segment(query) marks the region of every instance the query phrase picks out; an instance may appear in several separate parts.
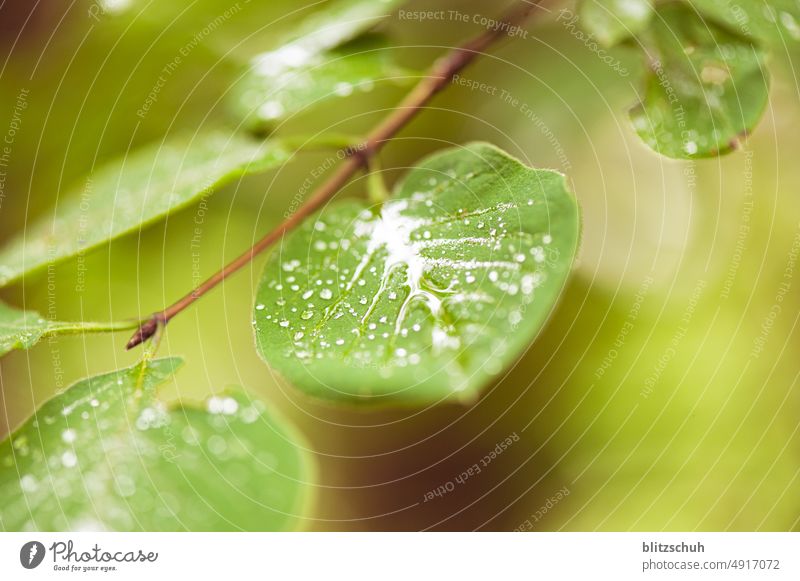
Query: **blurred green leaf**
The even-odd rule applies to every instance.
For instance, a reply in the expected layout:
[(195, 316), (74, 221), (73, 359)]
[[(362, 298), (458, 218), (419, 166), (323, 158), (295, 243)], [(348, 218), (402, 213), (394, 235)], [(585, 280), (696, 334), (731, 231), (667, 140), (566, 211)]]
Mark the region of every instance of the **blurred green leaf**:
[(44, 337), (61, 334), (74, 334), (90, 332), (108, 332), (134, 328), (138, 325), (138, 321), (130, 321), (115, 323), (78, 322), (67, 322), (55, 321), (43, 318), (38, 312), (18, 310), (0, 302), (0, 357), (15, 349), (27, 349), (35, 345)]
[(288, 54), (310, 56), (334, 48), (354, 39), (377, 25), (388, 16), (399, 6), (405, 3), (405, 0), (328, 0), (321, 9), (306, 18), (285, 35), (279, 45), (283, 45), (278, 50)]
[(578, 206), (560, 173), (529, 168), (491, 145), (478, 143), (436, 154), (411, 171), (387, 203), (370, 207), (363, 201), (346, 201), (335, 204), (288, 236), (266, 265), (254, 312), (257, 347), (266, 361), (305, 391), (331, 399), (415, 402), (474, 398), (478, 389), (513, 362), (534, 338), (552, 310), (572, 265), (579, 238)]
[(231, 96), (231, 107), (239, 118), (246, 119), (250, 129), (257, 132), (268, 130), (277, 121), (335, 98), (348, 96), (357, 91), (370, 91), (376, 83), (391, 81), (397, 83), (406, 83), (411, 80), (410, 74), (393, 63), (385, 42), (375, 38), (362, 38), (349, 43), (345, 46), (318, 54), (302, 55), (280, 50), (266, 53), (255, 58), (244, 74), (242, 80), (234, 86)]
[(90, 9), (90, 15), (104, 26), (125, 27), (129, 25), (163, 31), (180, 38), (191, 51), (200, 47), (219, 56), (236, 61), (270, 48), (276, 48), (290, 43), (316, 53), (332, 48), (353, 39), (378, 24), (405, 0), (327, 0), (301, 4), (279, 0), (268, 2), (231, 2), (227, 0), (195, 0), (190, 3), (155, 3), (148, 0), (126, 0), (126, 2), (94, 4)]
[(800, 4), (795, 0), (739, 0), (735, 1), (727, 0), (691, 0), (691, 4), (705, 15), (713, 18), (725, 25), (731, 30), (759, 40), (767, 44), (782, 45), (786, 40), (800, 41)]
[(295, 528), (307, 502), (310, 462), (292, 430), (264, 411), (264, 405), (237, 391), (209, 398), (204, 409), (188, 407), (167, 408), (156, 399), (155, 387), (168, 380), (181, 364), (180, 358), (153, 360), (130, 368), (82, 380), (44, 405), (31, 419), (0, 444), (0, 492), (4, 500), (0, 513), (4, 530), (263, 530), (282, 530)]
[(267, 131), (278, 121), (332, 98), (349, 96), (354, 90), (369, 91), (377, 81), (401, 77), (408, 74), (392, 63), (385, 41), (374, 38), (357, 38), (382, 21), (398, 6), (402, 4), (402, 0), (331, 0), (285, 35), (278, 48), (256, 55), (243, 73), (243, 80), (235, 85), (231, 97), (231, 109), (255, 132)]
[(580, 5), (580, 12), (581, 24), (602, 43), (607, 46), (612, 46), (638, 33), (646, 27), (653, 14), (653, 8), (651, 0), (583, 0)]
[(90, 176), (82, 187), (74, 188), (54, 210), (30, 225), (0, 251), (0, 287), (48, 265), (73, 257), (121, 236), (138, 230), (192, 203), (216, 189), (242, 175), (263, 171), (286, 162), (292, 152), (279, 142), (259, 142), (218, 131), (177, 137), (140, 149), (107, 164)]
[(686, 159), (716, 156), (734, 150), (740, 141), (756, 124), (765, 110), (768, 99), (768, 79), (760, 50), (744, 38), (701, 19), (689, 8), (680, 4), (668, 4), (660, 7), (651, 28), (641, 37), (650, 53), (650, 70), (647, 76), (643, 100), (629, 112), (638, 135), (652, 148), (669, 157)]

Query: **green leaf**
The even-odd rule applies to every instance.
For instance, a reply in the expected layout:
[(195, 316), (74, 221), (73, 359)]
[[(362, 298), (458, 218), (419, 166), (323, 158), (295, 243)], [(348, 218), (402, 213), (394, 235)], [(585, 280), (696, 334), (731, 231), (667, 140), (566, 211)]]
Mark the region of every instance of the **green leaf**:
[(271, 129), (276, 122), (332, 99), (350, 96), (353, 92), (366, 92), (372, 90), (376, 83), (386, 82), (405, 83), (413, 79), (408, 72), (393, 64), (385, 43), (375, 38), (362, 38), (336, 49), (317, 54), (309, 53), (295, 60), (293, 52), (284, 49), (263, 54), (255, 58), (231, 93), (231, 106), (237, 116), (244, 119), (251, 130), (261, 132)]
[(582, 25), (602, 43), (607, 46), (612, 46), (637, 34), (646, 27), (653, 14), (653, 6), (651, 0), (582, 0), (579, 13)]
[(295, 528), (307, 502), (311, 465), (295, 432), (264, 409), (263, 405), (237, 390), (210, 398), (204, 408), (186, 407), (167, 408), (156, 399), (155, 388), (169, 379), (182, 362), (173, 358), (150, 361), (130, 368), (82, 380), (42, 406), (34, 416), (0, 444), (0, 522), (4, 530), (120, 530), (124, 531), (191, 530), (281, 530)]
[(652, 26), (642, 38), (652, 52), (643, 100), (629, 112), (638, 135), (652, 148), (669, 157), (687, 159), (714, 156), (732, 151), (760, 119), (768, 102), (768, 81), (761, 51), (745, 39), (700, 18), (688, 7), (678, 4), (669, 4), (660, 7)]
[(114, 323), (80, 322), (68, 322), (56, 321), (43, 318), (38, 312), (18, 310), (0, 302), (0, 357), (15, 349), (27, 349), (32, 347), (43, 338), (54, 335), (87, 333), (92, 332), (110, 332), (136, 328), (139, 321), (126, 321)]
[(126, 0), (122, 2), (102, 2), (89, 8), (89, 16), (103, 24), (103, 29), (116, 22), (116, 30), (130, 34), (128, 28), (156, 28), (160, 32), (165, 30), (184, 44), (184, 52), (201, 50), (216, 53), (218, 57), (237, 61), (244, 56), (252, 56), (255, 48), (257, 52), (293, 43), (316, 52), (332, 48), (353, 39), (377, 25), (406, 0), (317, 0), (303, 5), (275, 2), (222, 2), (218, 0), (195, 0), (190, 3), (153, 2), (149, 0)]
[(800, 41), (800, 3), (794, 0), (691, 0), (691, 4), (703, 14), (712, 18), (725, 25), (731, 30), (766, 43), (781, 46), (787, 41)]
[(262, 171), (285, 162), (290, 157), (291, 151), (277, 142), (260, 142), (216, 131), (171, 139), (133, 152), (100, 168), (79, 187), (67, 194), (62, 202), (0, 250), (0, 286), (6, 285), (46, 266), (80, 254), (164, 218), (169, 214), (190, 204), (241, 175)]
[(362, 39), (358, 42), (351, 42), (381, 22), (398, 6), (402, 4), (403, 0), (329, 0), (322, 9), (313, 13), (290, 31), (276, 49), (256, 55), (243, 73), (242, 81), (236, 85), (231, 94), (231, 108), (250, 130), (261, 133), (270, 130), (276, 122), (331, 98), (347, 96), (355, 90), (368, 91), (380, 80), (403, 77), (406, 73), (392, 64), (384, 43), (373, 39)]
[(481, 386), (509, 366), (532, 341), (552, 310), (567, 277), (576, 252), (579, 235), (578, 207), (561, 174), (554, 171), (531, 169), (491, 145), (478, 143), (436, 154), (410, 172), (390, 200), (378, 206), (355, 200), (336, 202), (288, 236), (268, 261), (257, 293), (254, 322), (258, 351), (271, 366), (308, 393), (326, 398), (360, 401), (432, 402), (449, 398), (471, 400)]
[(405, 0), (328, 0), (321, 9), (314, 12), (291, 30), (278, 44), (283, 46), (277, 50), (288, 54), (293, 53), (298, 57), (317, 54), (336, 47), (356, 38), (385, 20), (397, 7), (405, 3)]

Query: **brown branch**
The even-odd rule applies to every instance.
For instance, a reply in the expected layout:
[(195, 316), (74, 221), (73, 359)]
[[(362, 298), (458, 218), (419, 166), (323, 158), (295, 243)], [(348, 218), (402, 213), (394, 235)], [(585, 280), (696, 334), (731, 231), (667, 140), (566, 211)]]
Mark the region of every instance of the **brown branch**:
[(454, 49), (435, 62), (428, 75), (423, 78), (393, 111), (369, 133), (363, 144), (349, 152), (349, 156), (331, 177), (317, 189), (299, 209), (253, 245), (250, 249), (235, 259), (188, 294), (162, 311), (155, 313), (139, 327), (127, 344), (127, 350), (135, 347), (154, 335), (159, 326), (163, 326), (173, 318), (232, 274), (246, 265), (257, 255), (269, 247), (334, 196), (383, 145), (394, 136), (439, 92), (448, 85), (453, 77), (480, 55), (491, 45), (503, 37), (511, 27), (521, 24), (538, 4), (540, 0), (530, 1), (522, 0), (501, 19), (498, 25)]

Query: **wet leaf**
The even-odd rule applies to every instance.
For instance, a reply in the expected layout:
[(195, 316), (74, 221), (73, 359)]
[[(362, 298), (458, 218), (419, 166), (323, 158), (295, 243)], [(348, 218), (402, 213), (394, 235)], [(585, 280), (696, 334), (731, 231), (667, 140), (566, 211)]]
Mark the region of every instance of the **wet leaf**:
[(580, 5), (580, 22), (584, 27), (606, 46), (612, 46), (635, 35), (646, 27), (653, 14), (653, 8), (651, 0), (583, 0)]
[(714, 156), (732, 151), (763, 115), (768, 99), (768, 82), (761, 51), (744, 38), (701, 19), (689, 8), (679, 4), (668, 4), (660, 7), (652, 26), (642, 38), (650, 51), (650, 71), (647, 75), (643, 100), (629, 112), (636, 131), (651, 148), (669, 157), (688, 159)]
[(576, 253), (579, 234), (578, 206), (560, 173), (529, 168), (491, 145), (478, 143), (436, 154), (411, 171), (383, 206), (352, 200), (335, 203), (288, 236), (266, 265), (255, 303), (254, 322), (258, 350), (267, 362), (301, 389), (320, 397), (360, 401), (431, 402), (449, 398), (469, 400), (493, 377), (508, 367), (532, 341), (555, 305)]
[(784, 42), (800, 41), (800, 5), (794, 0), (739, 0), (735, 1), (727, 0), (691, 0), (691, 4), (706, 16), (710, 17), (725, 25), (732, 31), (755, 38), (764, 43), (782, 46)]
[(18, 310), (0, 302), (0, 357), (15, 349), (27, 349), (32, 347), (43, 338), (54, 335), (61, 335), (94, 332), (109, 332), (136, 328), (138, 323), (130, 321), (111, 323), (85, 322), (63, 322), (43, 318), (38, 312)]
[(48, 212), (0, 250), (0, 287), (48, 265), (73, 257), (121, 236), (138, 230), (192, 203), (228, 182), (242, 175), (266, 170), (287, 161), (291, 152), (279, 142), (260, 142), (219, 132), (209, 132), (178, 137), (137, 150), (100, 168), (79, 187), (67, 193), (52, 212)]
[(387, 18), (403, 0), (331, 0), (320, 10), (307, 17), (287, 34), (277, 48), (257, 55), (243, 72), (241, 81), (234, 86), (230, 99), (230, 107), (239, 118), (244, 120), (249, 129), (259, 133), (268, 131), (280, 120), (336, 97), (346, 97), (355, 92), (371, 90), (376, 83), (384, 81), (404, 82), (408, 80), (408, 74), (392, 63), (385, 41), (375, 38), (357, 38)]
[(307, 54), (317, 54), (336, 47), (356, 38), (381, 23), (399, 6), (405, 3), (405, 0), (328, 0), (321, 9), (316, 11), (290, 30), (279, 43), (280, 50)]
[(236, 389), (210, 398), (203, 408), (190, 406), (167, 408), (156, 399), (155, 388), (168, 380), (182, 362), (172, 357), (82, 380), (41, 407), (33, 417), (0, 444), (0, 521), (4, 530), (120, 530), (124, 531), (187, 530), (282, 530), (295, 528), (307, 502), (311, 464), (292, 429), (264, 409), (264, 405)]
[(239, 118), (247, 119), (246, 124), (252, 131), (261, 132), (269, 130), (276, 122), (330, 100), (349, 96), (354, 93), (371, 91), (377, 83), (407, 84), (415, 78), (393, 63), (385, 43), (374, 38), (364, 38), (352, 42), (342, 47), (320, 53), (295, 53), (291, 47), (263, 54), (255, 58), (231, 93), (231, 106)]

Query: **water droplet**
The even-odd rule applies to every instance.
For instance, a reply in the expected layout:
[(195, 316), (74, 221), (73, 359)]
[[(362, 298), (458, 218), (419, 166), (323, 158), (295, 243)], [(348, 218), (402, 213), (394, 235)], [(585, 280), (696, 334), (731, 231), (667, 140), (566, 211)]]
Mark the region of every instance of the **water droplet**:
[(69, 468), (73, 467), (77, 465), (77, 458), (75, 454), (71, 451), (65, 451), (61, 456), (61, 462), (64, 467)]
[(780, 17), (781, 22), (790, 34), (795, 40), (800, 40), (800, 26), (795, 18), (791, 13), (787, 12), (781, 12)]
[(62, 432), (61, 437), (63, 442), (70, 444), (76, 441), (76, 433), (74, 429), (67, 429)]
[(257, 408), (251, 405), (245, 408), (243, 408), (240, 414), (240, 417), (243, 423), (250, 424), (257, 420), (260, 414)]
[(223, 397), (211, 396), (207, 402), (207, 411), (212, 414), (234, 415), (238, 410), (239, 406), (237, 401), (230, 397)]
[(20, 485), (23, 491), (30, 493), (35, 492), (38, 488), (38, 482), (36, 478), (29, 474), (25, 474), (20, 480)]
[(702, 68), (700, 75), (702, 81), (707, 84), (718, 85), (722, 85), (730, 78), (730, 74), (727, 68), (722, 64), (709, 63)]
[(353, 93), (353, 88), (351, 84), (342, 82), (337, 84), (334, 89), (335, 93), (340, 96), (347, 96)]
[(221, 456), (226, 453), (228, 447), (225, 439), (218, 435), (213, 435), (208, 440), (208, 448), (210, 452), (217, 456)]
[(259, 114), (262, 118), (271, 120), (279, 117), (284, 113), (284, 108), (280, 102), (272, 100), (274, 101), (268, 101), (263, 104), (259, 107)]
[(169, 423), (169, 419), (164, 408), (157, 404), (155, 405), (157, 406), (147, 407), (142, 410), (136, 420), (135, 424), (138, 429), (144, 431), (153, 428), (163, 427), (165, 424)]
[(124, 474), (118, 474), (115, 480), (115, 488), (118, 494), (123, 497), (129, 497), (135, 494), (136, 490), (135, 484), (132, 478)]

